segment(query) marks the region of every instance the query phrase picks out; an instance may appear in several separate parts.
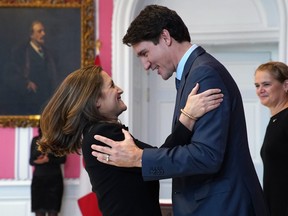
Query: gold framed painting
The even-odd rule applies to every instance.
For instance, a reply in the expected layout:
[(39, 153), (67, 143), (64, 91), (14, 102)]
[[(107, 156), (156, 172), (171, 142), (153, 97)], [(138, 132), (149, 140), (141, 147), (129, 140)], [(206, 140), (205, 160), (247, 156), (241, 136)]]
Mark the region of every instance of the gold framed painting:
[(94, 0), (0, 0), (0, 24), (1, 28), (0, 41), (4, 42), (0, 45), (0, 127), (38, 127), (41, 111), (57, 87), (67, 75), (81, 67), (94, 63), (95, 55), (95, 39)]

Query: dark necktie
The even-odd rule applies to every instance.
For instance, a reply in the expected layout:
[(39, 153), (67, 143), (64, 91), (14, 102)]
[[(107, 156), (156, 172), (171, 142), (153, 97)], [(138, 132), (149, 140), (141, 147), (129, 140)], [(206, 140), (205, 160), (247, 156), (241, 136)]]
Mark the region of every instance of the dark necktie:
[(180, 86), (180, 80), (176, 78), (175, 77), (175, 82), (176, 90), (178, 90)]

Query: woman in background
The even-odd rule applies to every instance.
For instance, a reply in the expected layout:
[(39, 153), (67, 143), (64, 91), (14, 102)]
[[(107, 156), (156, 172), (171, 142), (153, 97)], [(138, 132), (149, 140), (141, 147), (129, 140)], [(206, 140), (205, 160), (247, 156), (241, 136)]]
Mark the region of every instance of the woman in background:
[(63, 177), (61, 168), (61, 164), (64, 164), (66, 160), (66, 156), (60, 157), (56, 157), (52, 154), (43, 154), (38, 150), (37, 141), (42, 137), (42, 133), (40, 127), (38, 130), (38, 135), (34, 137), (31, 142), (30, 161), (29, 159), (30, 165), (34, 166), (34, 168), (31, 186), (31, 209), (33, 213), (34, 211), (36, 216), (45, 216), (47, 212), (48, 216), (57, 216), (60, 211), (61, 207), (63, 192)]
[[(98, 66), (88, 66), (72, 73), (64, 80), (43, 111), (40, 124), (43, 132), (43, 136), (39, 143), (41, 151), (45, 153), (51, 152), (57, 155), (64, 155), (82, 150), (86, 171), (88, 172), (93, 191), (97, 196), (100, 210), (104, 216), (161, 216), (161, 212), (159, 202), (159, 181), (143, 181), (140, 168), (122, 168), (100, 163), (92, 154), (91, 144), (100, 143), (94, 139), (94, 134), (100, 134), (118, 140), (123, 140), (124, 136), (122, 130), (125, 126), (120, 123), (118, 116), (128, 108), (121, 99), (123, 91), (117, 86), (114, 83), (110, 76)], [(188, 114), (198, 117), (206, 112), (217, 107), (222, 100), (223, 95), (213, 93), (219, 93), (219, 89), (209, 90), (195, 96), (198, 85), (194, 90), (190, 97), (190, 104), (184, 108)], [(170, 142), (176, 139), (179, 143), (188, 141), (192, 133), (191, 130), (195, 120), (181, 114), (178, 125), (173, 133), (167, 138), (166, 142)], [(136, 144), (140, 148), (150, 148), (152, 147), (140, 141), (135, 139)], [(104, 158), (109, 162), (109, 154)], [(194, 104), (191, 103), (192, 97), (194, 100)]]
[(271, 116), (266, 132), (263, 144), (261, 150), (261, 155), (263, 162), (264, 169), (263, 182), (263, 186), (264, 194), (267, 200), (271, 215), (272, 216), (288, 216), (288, 66), (281, 62), (269, 62), (259, 66), (256, 70), (255, 75), (255, 83), (257, 96), (259, 97), (261, 103), (270, 109)]

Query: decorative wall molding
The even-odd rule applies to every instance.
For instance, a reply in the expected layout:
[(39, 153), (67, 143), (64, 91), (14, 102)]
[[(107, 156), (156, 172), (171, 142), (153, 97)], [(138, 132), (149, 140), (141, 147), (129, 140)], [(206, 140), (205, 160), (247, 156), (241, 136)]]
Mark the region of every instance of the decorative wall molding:
[[(114, 8), (112, 22), (112, 60), (113, 58), (112, 65), (112, 76), (115, 83), (119, 84), (125, 93), (122, 96), (123, 101), (127, 104), (132, 104), (132, 95), (127, 92), (131, 92), (131, 85), (128, 83), (132, 83), (132, 78), (130, 75), (129, 71), (131, 71), (132, 53), (128, 46), (124, 46), (121, 42), (131, 21), (132, 17), (132, 11), (134, 11), (137, 4), (138, 0), (127, 0), (123, 1), (119, 0), (114, 0)], [(131, 117), (132, 116), (128, 114), (133, 112), (124, 112), (120, 117), (122, 122), (124, 122), (132, 127)], [(130, 106), (130, 110), (133, 108)]]
[(288, 0), (277, 0), (278, 9), (280, 18), (279, 23), (280, 27), (279, 28), (279, 61), (282, 61), (288, 63), (288, 40), (287, 42), (288, 34), (288, 21), (287, 23), (288, 17)]
[(195, 32), (191, 35), (191, 39), (193, 43), (202, 44), (207, 44), (211, 45), (216, 44), (243, 44), (260, 43), (264, 43), (279, 42), (279, 29), (277, 28), (266, 28), (268, 29), (248, 30), (243, 30), (239, 29), (238, 31), (225, 31), (219, 32), (221, 31), (215, 32), (217, 31), (211, 32), (213, 31), (207, 32)]

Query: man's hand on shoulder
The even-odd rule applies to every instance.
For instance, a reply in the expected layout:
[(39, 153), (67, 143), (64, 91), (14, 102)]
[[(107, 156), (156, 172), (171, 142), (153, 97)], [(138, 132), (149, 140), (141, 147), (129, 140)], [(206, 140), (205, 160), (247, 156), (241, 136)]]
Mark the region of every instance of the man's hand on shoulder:
[(94, 138), (99, 141), (106, 144), (111, 147), (96, 145), (97, 144), (90, 145), (93, 150), (92, 155), (96, 157), (98, 161), (102, 162), (103, 163), (112, 165), (120, 167), (142, 167), (142, 162), (141, 164), (142, 158), (143, 150), (137, 147), (132, 137), (129, 133), (129, 132), (123, 129), (122, 131), (123, 131), (125, 139), (122, 141), (115, 141), (106, 137), (101, 136), (99, 135), (95, 135)]

